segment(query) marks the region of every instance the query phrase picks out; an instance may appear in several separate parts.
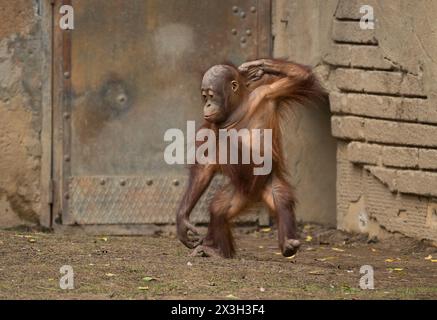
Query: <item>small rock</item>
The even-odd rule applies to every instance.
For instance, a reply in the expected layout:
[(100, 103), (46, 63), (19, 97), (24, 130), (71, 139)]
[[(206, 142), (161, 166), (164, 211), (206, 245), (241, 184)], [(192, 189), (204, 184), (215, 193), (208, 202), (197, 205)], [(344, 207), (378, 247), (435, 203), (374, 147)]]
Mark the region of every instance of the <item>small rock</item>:
[(379, 243), (377, 242), (379, 242), (378, 238), (375, 236), (372, 237), (367, 240), (368, 245), (369, 244)]

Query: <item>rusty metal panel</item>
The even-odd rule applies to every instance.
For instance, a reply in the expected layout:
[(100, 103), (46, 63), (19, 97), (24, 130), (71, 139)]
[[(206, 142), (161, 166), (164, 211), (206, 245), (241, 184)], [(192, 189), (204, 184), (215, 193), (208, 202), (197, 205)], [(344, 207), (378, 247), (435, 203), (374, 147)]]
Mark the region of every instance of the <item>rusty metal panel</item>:
[[(70, 213), (74, 218), (76, 224), (99, 224), (103, 221), (107, 224), (132, 224), (145, 223), (163, 224), (175, 222), (175, 212), (180, 200), (187, 181), (187, 176), (157, 176), (153, 177), (133, 176), (126, 177), (122, 176), (83, 176), (81, 177), (71, 177), (69, 185), (71, 194)], [(206, 223), (209, 217), (204, 213), (208, 211), (209, 204), (213, 195), (225, 181), (222, 176), (217, 176), (212, 182), (208, 191), (201, 198), (194, 209), (190, 220), (195, 223)], [(255, 221), (258, 217), (260, 206), (253, 206), (239, 221)]]
[[(70, 0), (75, 11), (75, 30), (63, 32), (63, 97), (61, 106), (63, 118), (61, 172), (62, 177), (61, 206), (63, 221), (67, 224), (161, 223), (172, 222), (176, 204), (183, 191), (181, 187), (186, 178), (186, 169), (182, 166), (168, 166), (163, 157), (166, 144), (163, 140), (166, 129), (179, 128), (186, 132), (186, 120), (195, 120), (198, 125), (201, 121), (201, 102), (199, 89), (202, 73), (212, 64), (231, 62), (238, 65), (244, 61), (270, 55), (270, 0), (233, 0), (211, 1), (185, 0), (96, 0), (90, 1)], [(195, 213), (197, 221), (206, 221), (208, 217), (205, 203), (200, 203)], [(178, 178), (182, 183), (177, 188), (170, 182)], [(147, 186), (147, 180), (151, 175), (156, 182)], [(99, 180), (103, 176), (108, 183), (101, 186)], [(124, 187), (116, 182), (126, 178)], [(212, 187), (204, 199), (211, 197)]]

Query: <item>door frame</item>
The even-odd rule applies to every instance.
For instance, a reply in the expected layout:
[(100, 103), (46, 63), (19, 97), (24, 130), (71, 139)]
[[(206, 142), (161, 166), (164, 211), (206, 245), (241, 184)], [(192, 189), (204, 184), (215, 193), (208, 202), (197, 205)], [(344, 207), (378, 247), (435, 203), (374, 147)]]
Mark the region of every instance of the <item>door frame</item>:
[(54, 108), (53, 101), (53, 44), (54, 0), (41, 0), (37, 2), (39, 12), (41, 16), (41, 31), (42, 65), (41, 72), (42, 86), (41, 90), (42, 94), (42, 107), (41, 112), (42, 116), (41, 133), (41, 144), (42, 150), (41, 161), (40, 184), (40, 225), (47, 228), (52, 228), (53, 206), (53, 177), (52, 173), (53, 167), (53, 112)]
[(52, 103), (53, 107), (52, 114), (52, 177), (51, 181), (52, 189), (52, 204), (51, 225), (53, 228), (62, 225), (63, 212), (68, 212), (67, 207), (68, 201), (64, 200), (69, 197), (64, 190), (68, 190), (67, 185), (68, 181), (62, 177), (69, 177), (69, 155), (64, 156), (64, 149), (69, 150), (70, 124), (69, 126), (70, 115), (69, 117), (71, 97), (70, 83), (71, 55), (71, 36), (72, 30), (63, 30), (59, 27), (60, 17), (60, 7), (63, 5), (71, 5), (73, 0), (51, 0), (52, 8), (52, 85)]

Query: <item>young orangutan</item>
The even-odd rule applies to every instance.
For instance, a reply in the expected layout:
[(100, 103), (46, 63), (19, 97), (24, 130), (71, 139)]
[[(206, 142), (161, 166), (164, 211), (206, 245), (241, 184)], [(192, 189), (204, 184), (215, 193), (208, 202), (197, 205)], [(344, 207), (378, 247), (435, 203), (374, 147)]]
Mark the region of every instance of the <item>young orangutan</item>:
[[(177, 232), (179, 240), (190, 248), (195, 248), (193, 255), (213, 256), (217, 255), (227, 258), (232, 257), (235, 252), (233, 239), (230, 227), (230, 221), (241, 213), (250, 202), (262, 200), (268, 208), (270, 213), (277, 221), (279, 246), (283, 255), (287, 257), (295, 254), (300, 245), (297, 234), (294, 208), (296, 200), (291, 186), (287, 181), (281, 139), (280, 121), (284, 112), (290, 111), (292, 103), (302, 103), (325, 99), (326, 94), (309, 67), (285, 61), (263, 59), (245, 63), (238, 68), (228, 65), (217, 65), (210, 68), (204, 75), (201, 87), (201, 91), (204, 101), (204, 116), (205, 122), (201, 128), (213, 129), (216, 133), (221, 129), (272, 129), (272, 171), (266, 175), (255, 175), (253, 171), (255, 163), (245, 164), (201, 164), (197, 163), (191, 166), (188, 185), (177, 212)], [(200, 242), (188, 236), (188, 230), (198, 235), (197, 229), (189, 222), (190, 213), (216, 173), (221, 173), (229, 178), (230, 183), (217, 192), (210, 205), (210, 221), (207, 234)], [(217, 139), (217, 151), (220, 145)]]

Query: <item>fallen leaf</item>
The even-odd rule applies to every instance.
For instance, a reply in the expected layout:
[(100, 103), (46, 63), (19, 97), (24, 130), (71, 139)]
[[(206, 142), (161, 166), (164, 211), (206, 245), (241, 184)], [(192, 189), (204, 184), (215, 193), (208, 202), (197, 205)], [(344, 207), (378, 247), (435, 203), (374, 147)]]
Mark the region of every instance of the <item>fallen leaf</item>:
[(429, 255), (423, 259), (428, 260), (432, 260), (433, 256), (432, 258), (432, 255)]
[(98, 239), (105, 242), (109, 241), (108, 240), (108, 238), (106, 237), (102, 237)]
[(387, 270), (390, 272), (396, 271), (399, 272), (405, 270), (402, 268), (388, 268)]
[(278, 255), (282, 255), (282, 253), (280, 252), (276, 252), (273, 254)]
[(260, 292), (265, 292), (267, 290), (265, 288), (261, 287), (260, 290)]
[(115, 277), (116, 275), (112, 273), (106, 273), (105, 275), (108, 277)]
[(271, 230), (271, 228), (263, 228), (259, 231), (266, 233), (270, 232)]
[(346, 250), (334, 247), (331, 249), (334, 251), (340, 252), (344, 252)]
[(317, 261), (323, 262), (329, 260), (336, 259), (336, 257), (324, 257), (326, 258), (322, 258), (314, 259)]
[(377, 250), (373, 248), (371, 248), (372, 253), (373, 252), (376, 252)]
[(307, 242), (308, 242), (312, 241), (313, 237), (309, 235), (308, 235), (305, 240)]
[(286, 259), (291, 260), (295, 258), (296, 256), (296, 254), (295, 254), (291, 256), (286, 258)]
[(437, 262), (437, 259), (431, 259), (430, 261), (434, 263)]
[(28, 242), (33, 243), (37, 242), (35, 241), (37, 240), (33, 238), (29, 238), (28, 241)]
[(263, 249), (265, 247), (263, 246), (259, 246), (259, 249)]
[(191, 262), (187, 262), (187, 266), (191, 267), (193, 264)]
[(389, 258), (385, 259), (385, 262), (390, 262), (403, 261), (399, 258)]
[(14, 236), (16, 237), (28, 239), (31, 238), (36, 238), (34, 239), (38, 238), (38, 237), (32, 234), (33, 235), (27, 235), (15, 234)]
[(313, 270), (315, 271), (310, 271), (309, 274), (314, 275), (324, 275), (324, 272), (320, 270)]
[(141, 291), (149, 290), (149, 287), (145, 286), (146, 287), (138, 287), (138, 290), (143, 290)]
[(231, 294), (230, 294), (225, 297), (229, 299), (235, 300), (239, 299), (239, 298)]
[(146, 282), (155, 281), (156, 281), (156, 279), (152, 277), (148, 276), (147, 276), (142, 279), (142, 280)]

